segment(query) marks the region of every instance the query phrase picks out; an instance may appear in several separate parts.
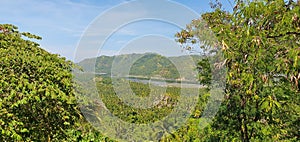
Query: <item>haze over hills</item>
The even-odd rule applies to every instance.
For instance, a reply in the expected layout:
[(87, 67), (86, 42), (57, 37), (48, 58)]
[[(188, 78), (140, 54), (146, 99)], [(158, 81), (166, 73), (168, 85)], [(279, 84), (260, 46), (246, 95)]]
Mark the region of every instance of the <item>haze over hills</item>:
[(88, 72), (103, 73), (115, 76), (137, 76), (150, 78), (151, 77), (156, 77), (170, 79), (175, 79), (192, 80), (196, 79), (197, 74), (195, 68), (196, 68), (196, 64), (201, 57), (197, 55), (186, 56), (166, 57), (158, 54), (152, 53), (137, 54), (133, 53), (134, 54), (128, 54), (112, 56), (102, 56), (95, 58), (85, 59), (77, 64), (82, 67), (84, 72)]

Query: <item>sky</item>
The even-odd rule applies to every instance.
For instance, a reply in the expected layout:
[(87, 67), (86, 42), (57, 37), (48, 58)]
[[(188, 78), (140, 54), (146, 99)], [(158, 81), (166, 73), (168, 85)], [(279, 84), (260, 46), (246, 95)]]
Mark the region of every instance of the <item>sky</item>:
[[(182, 28), (179, 24), (169, 23), (163, 20), (141, 18), (160, 13), (163, 15), (169, 11), (175, 13), (169, 17), (178, 16), (178, 20), (182, 11), (176, 7), (171, 6), (166, 10), (161, 3), (166, 0), (149, 0), (141, 4), (131, 5), (126, 7), (125, 5), (135, 1), (125, 0), (0, 0), (0, 11), (1, 14), (0, 19), (0, 24), (12, 24), (17, 26), (21, 32), (29, 32), (40, 36), (44, 39), (37, 41), (43, 48), (51, 53), (58, 54), (72, 61), (79, 61), (84, 58), (102, 55), (112, 55), (124, 53), (128, 53), (133, 50), (141, 52), (145, 49), (152, 47), (149, 51), (163, 51), (162, 46), (168, 47), (167, 42), (174, 47), (174, 34)], [(174, 2), (190, 10), (199, 15), (210, 10), (209, 0), (171, 0), (168, 2)], [(87, 35), (90, 40), (97, 42), (98, 38), (93, 38), (93, 33), (87, 33), (90, 27), (102, 18), (103, 25), (100, 30), (96, 29), (95, 31), (103, 33), (103, 40), (102, 44), (96, 43), (94, 47), (101, 48), (97, 50), (89, 50), (88, 47), (93, 47), (93, 45), (86, 44), (86, 50), (79, 46), (82, 41), (82, 37)], [(118, 29), (111, 29), (115, 22), (121, 22), (118, 20), (127, 20), (131, 17), (140, 17), (140, 19), (133, 21), (127, 21), (127, 24), (122, 24), (118, 25)], [(221, 0), (225, 9), (229, 9), (232, 7), (229, 1), (234, 0)], [(182, 15), (180, 20), (188, 24), (191, 20)], [(86, 55), (76, 59), (78, 52)], [(166, 50), (171, 55), (178, 54), (170, 50)], [(153, 47), (155, 43), (161, 43), (159, 47)], [(94, 36), (101, 36), (98, 32)], [(109, 13), (105, 19), (105, 14)], [(179, 47), (177, 51), (182, 51)], [(115, 33), (109, 35), (112, 31)], [(127, 47), (131, 45), (135, 46)]]

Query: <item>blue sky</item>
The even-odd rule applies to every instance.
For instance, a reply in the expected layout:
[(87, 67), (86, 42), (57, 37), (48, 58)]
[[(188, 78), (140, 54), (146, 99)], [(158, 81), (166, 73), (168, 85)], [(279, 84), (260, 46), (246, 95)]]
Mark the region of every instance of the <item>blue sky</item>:
[[(40, 36), (44, 39), (39, 42), (41, 47), (52, 53), (60, 54), (62, 56), (70, 60), (74, 60), (74, 57), (78, 43), (83, 33), (92, 22), (104, 12), (108, 12), (111, 8), (116, 7), (121, 4), (131, 2), (128, 0), (1, 0), (0, 4), (1, 6), (0, 12), (2, 16), (0, 16), (0, 23), (2, 24), (6, 23), (13, 24), (19, 27), (19, 30), (29, 32)], [(144, 37), (151, 34), (158, 34), (161, 36), (172, 38), (175, 32), (180, 29), (180, 28), (170, 24), (153, 20), (145, 20), (143, 21), (135, 22), (124, 26), (117, 32), (108, 39), (100, 54), (111, 55), (116, 54), (122, 45), (139, 37), (143, 38)], [(193, 10), (198, 14), (211, 10), (209, 4), (209, 0), (173, 0), (173, 1), (181, 4)], [(225, 9), (231, 7), (228, 0), (221, 0), (224, 4)], [(112, 17), (116, 19), (121, 18), (117, 14)], [(164, 10), (158, 8), (157, 11)], [(169, 9), (175, 11), (175, 9)], [(129, 11), (128, 14), (132, 14)], [(188, 23), (191, 21), (185, 21)]]

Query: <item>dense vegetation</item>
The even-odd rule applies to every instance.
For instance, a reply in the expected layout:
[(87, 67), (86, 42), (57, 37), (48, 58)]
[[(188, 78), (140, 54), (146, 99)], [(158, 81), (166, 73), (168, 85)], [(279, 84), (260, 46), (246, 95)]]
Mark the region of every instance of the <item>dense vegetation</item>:
[[(73, 87), (71, 70), (74, 64), (55, 54), (51, 54), (40, 48), (38, 44), (28, 39), (41, 39), (40, 37), (27, 33), (20, 33), (16, 26), (5, 24), (0, 26), (0, 113), (0, 141), (57, 141), (77, 139), (75, 134), (80, 135), (77, 137), (82, 139), (105, 138), (98, 133), (93, 131), (89, 125), (85, 121), (82, 117), (77, 105), (75, 96), (75, 92)], [(85, 124), (80, 127), (79, 124)]]
[(74, 93), (72, 89), (72, 75), (70, 72), (72, 64), (71, 62), (66, 62), (64, 58), (49, 53), (38, 47), (38, 44), (28, 40), (25, 40), (21, 37), (40, 39), (40, 37), (26, 33), (19, 33), (16, 27), (9, 25), (1, 25), (0, 28), (0, 71), (0, 86), (1, 84), (0, 92), (1, 96), (0, 109), (0, 121), (1, 125), (0, 129), (1, 133), (0, 139), (5, 140), (40, 140), (44, 141), (54, 139), (60, 139), (65, 137), (62, 132), (63, 129), (67, 129), (73, 126), (79, 117), (79, 111), (76, 106), (75, 102)]
[[(144, 77), (148, 78), (156, 76), (163, 78), (170, 79), (176, 79), (180, 78), (180, 76), (175, 65), (171, 62), (173, 61), (177, 63), (183, 63), (178, 65), (179, 66), (184, 68), (187, 70), (193, 70), (195, 69), (191, 67), (186, 64), (185, 65), (183, 60), (187, 60), (188, 58), (183, 56), (173, 57), (165, 57), (161, 55), (153, 53), (147, 53), (143, 54), (129, 54), (113, 56), (101, 56), (96, 58), (86, 59), (78, 63), (78, 65), (82, 67), (84, 71), (89, 72), (94, 72), (93, 67), (91, 66), (95, 66), (95, 72), (100, 73), (106, 73), (110, 75), (113, 64), (118, 64), (130, 62), (132, 60), (136, 60), (131, 67), (129, 74), (132, 76), (137, 76)], [(196, 62), (202, 57), (195, 55), (191, 55), (190, 58)], [(122, 70), (122, 65), (121, 67), (117, 66), (114, 67), (118, 68), (115, 70)], [(93, 64), (95, 60), (96, 60), (96, 65)]]
[[(233, 12), (222, 10), (221, 2), (217, 0), (212, 6), (214, 11), (203, 14), (200, 19), (195, 19), (186, 28), (176, 34), (177, 40), (185, 49), (200, 48), (206, 51), (220, 50), (224, 57), (223, 61), (213, 66), (209, 64), (212, 60), (216, 62), (222, 61), (209, 54), (200, 60), (197, 68), (200, 82), (209, 87), (200, 89), (198, 102), (186, 124), (175, 132), (164, 136), (160, 141), (300, 141), (300, 82), (300, 1), (269, 0), (253, 1), (236, 0)], [(19, 32), (16, 26), (5, 24), (0, 24), (0, 141), (113, 141), (94, 129), (84, 118), (78, 108), (85, 108), (92, 112), (97, 112), (102, 107), (97, 100), (90, 100), (83, 97), (91, 91), (89, 83), (95, 83), (98, 91), (93, 97), (100, 97), (107, 109), (124, 121), (141, 124), (154, 122), (168, 115), (177, 104), (180, 90), (187, 88), (167, 87), (163, 99), (152, 108), (148, 109), (133, 108), (122, 102), (115, 93), (111, 78), (96, 75), (84, 74), (77, 80), (73, 80), (72, 68), (78, 68), (75, 64), (57, 55), (49, 53), (41, 48), (34, 40), (42, 39), (29, 33)], [(159, 75), (166, 78), (177, 79), (179, 75), (174, 65), (167, 58), (154, 54), (130, 54), (111, 57), (103, 56), (93, 59), (87, 59), (78, 64), (86, 71), (92, 73), (90, 61), (97, 60), (96, 72), (110, 73), (114, 61), (126, 60), (135, 56), (140, 57), (133, 65), (130, 71), (130, 75), (145, 76), (149, 77)], [(217, 114), (210, 125), (201, 130), (201, 126), (203, 111), (210, 96), (209, 89), (217, 83), (210, 80), (222, 77), (216, 75), (212, 70), (221, 66), (226, 67), (226, 84), (224, 100)], [(130, 86), (136, 96), (148, 97), (151, 88), (165, 89), (163, 87), (135, 82), (130, 82)], [(202, 29), (211, 29), (217, 40), (209, 37), (210, 33)], [(173, 60), (182, 60), (182, 57), (169, 57)], [(200, 44), (205, 45), (200, 47), (190, 46)], [(199, 56), (192, 56), (197, 61)]]
[[(101, 82), (97, 82), (97, 87), (99, 91), (99, 94), (102, 100), (105, 104), (108, 104), (106, 106), (111, 112), (113, 114), (125, 121), (133, 123), (147, 123), (156, 121), (162, 119), (164, 116), (169, 114), (172, 109), (176, 104), (177, 97), (179, 97), (180, 92), (180, 88), (168, 87), (165, 94), (164, 101), (161, 102), (154, 107), (150, 109), (146, 109), (134, 108), (130, 106), (129, 106), (120, 100), (116, 94), (112, 85), (108, 78), (104, 78)], [(130, 82), (131, 87), (133, 91), (136, 95), (141, 97), (145, 97), (149, 96), (150, 91), (150, 87), (146, 84), (135, 82)], [(151, 86), (154, 87), (160, 87), (158, 86)], [(102, 83), (105, 82), (107, 83)]]
[[(237, 0), (232, 13), (221, 10), (221, 6), (218, 2), (214, 5), (215, 11), (203, 14), (201, 19), (195, 20), (184, 30), (177, 34), (178, 41), (183, 44), (201, 42), (207, 45), (205, 47), (213, 48), (209, 38), (203, 36), (208, 33), (199, 30), (205, 26), (214, 32), (219, 42), (217, 46), (221, 49), (225, 59), (223, 63), (227, 70), (226, 81), (226, 92), (225, 99), (211, 127), (206, 129), (208, 135), (202, 139), (214, 141), (299, 141), (300, 137), (299, 133), (300, 121), (300, 94), (299, 96), (300, 87), (299, 83), (300, 77), (300, 19), (300, 2), (279, 0), (243, 1)], [(201, 61), (202, 68), (207, 68), (208, 59)], [(201, 20), (207, 21), (206, 25), (201, 24)], [(210, 72), (204, 72), (208, 76)], [(191, 48), (186, 46), (187, 49)]]
[[(88, 82), (86, 78), (96, 83), (97, 91), (97, 96), (86, 97), (88, 98), (86, 100), (93, 103), (81, 103), (84, 104), (82, 108), (85, 112), (85, 116), (89, 118), (87, 119), (94, 124), (98, 123), (106, 117), (99, 116), (102, 109), (107, 109), (114, 115), (126, 122), (138, 124), (147, 124), (155, 122), (160, 120), (171, 113), (171, 112), (177, 104), (182, 89), (185, 89), (185, 91), (194, 92), (195, 89), (191, 88), (185, 88), (166, 86), (162, 87), (138, 82), (134, 82), (130, 81), (130, 86), (134, 94), (140, 97), (148, 97), (150, 93), (150, 87), (153, 92), (153, 90), (166, 89), (166, 91), (164, 92), (162, 100), (158, 102), (150, 102), (155, 104), (154, 106), (148, 109), (140, 108), (135, 108), (123, 102), (117, 95), (113, 87), (114, 87), (111, 78), (104, 76), (100, 75), (96, 75), (93, 79), (86, 75), (82, 83)], [(188, 120), (187, 125), (181, 128), (173, 134), (168, 133), (164, 131), (164, 136), (160, 136), (162, 141), (174, 141), (174, 137), (176, 141), (192, 141), (198, 139), (200, 135), (206, 135), (198, 129), (198, 126), (201, 121), (200, 116), (206, 105), (207, 100), (209, 99), (209, 95), (206, 88), (202, 88), (197, 91), (199, 91), (199, 98), (195, 107)], [(81, 89), (86, 91), (85, 94), (92, 94), (88, 91), (92, 89), (85, 85), (81, 85), (87, 89)], [(151, 137), (147, 135), (149, 133), (141, 133), (140, 136)], [(105, 108), (99, 100), (100, 99), (105, 104)], [(119, 81), (123, 82), (126, 81), (121, 78)], [(153, 132), (152, 135), (157, 135), (154, 133), (161, 133), (159, 132)], [(166, 130), (168, 126), (162, 125)], [(95, 97), (99, 97), (99, 98), (95, 100)], [(153, 93), (160, 93), (159, 91)], [(107, 121), (110, 123), (115, 123), (113, 122)], [(105, 130), (109, 133), (111, 131)], [(126, 94), (127, 92), (121, 92)], [(156, 94), (158, 96), (162, 94)], [(118, 86), (121, 87), (126, 87), (124, 86)], [(86, 84), (90, 84), (90, 82)]]

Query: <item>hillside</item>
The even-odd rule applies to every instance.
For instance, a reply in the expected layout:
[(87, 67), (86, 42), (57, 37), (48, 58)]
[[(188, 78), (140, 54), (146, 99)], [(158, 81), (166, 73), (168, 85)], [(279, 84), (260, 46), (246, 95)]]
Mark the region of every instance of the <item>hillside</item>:
[[(115, 76), (125, 76), (129, 75), (132, 76), (155, 77), (161, 77), (169, 79), (178, 79), (184, 76), (186, 78), (195, 78), (196, 74), (190, 74), (191, 70), (195, 70), (195, 66), (191, 61), (197, 62), (201, 57), (196, 55), (191, 56), (187, 56), (165, 57), (154, 53), (136, 54), (128, 54), (113, 56), (102, 56), (95, 58), (85, 59), (77, 64), (82, 67), (85, 72), (91, 72), (111, 74)], [(129, 69), (129, 74), (125, 71)]]

